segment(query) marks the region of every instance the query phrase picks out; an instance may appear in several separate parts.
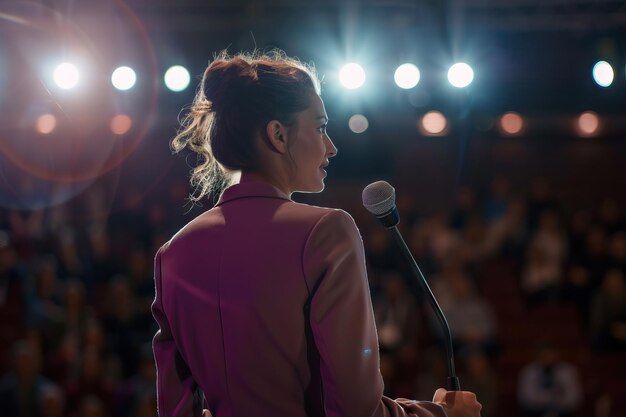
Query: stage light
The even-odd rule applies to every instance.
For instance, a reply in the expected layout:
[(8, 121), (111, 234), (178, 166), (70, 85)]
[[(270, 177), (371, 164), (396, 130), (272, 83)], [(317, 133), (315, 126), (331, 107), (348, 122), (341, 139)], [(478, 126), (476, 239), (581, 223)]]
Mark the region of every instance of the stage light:
[(355, 63), (348, 63), (341, 68), (339, 72), (339, 78), (340, 82), (345, 88), (350, 89), (356, 89), (360, 87), (364, 84), (366, 76), (363, 68), (359, 64)]
[(410, 89), (414, 87), (419, 83), (420, 77), (420, 72), (418, 68), (414, 65), (410, 63), (406, 63), (399, 66), (396, 70), (394, 74), (394, 78), (395, 82), (400, 88), (405, 89)]
[(430, 111), (425, 114), (422, 118), (421, 123), (421, 127), (424, 134), (434, 136), (440, 135), (444, 134), (447, 126), (447, 121), (445, 117), (441, 112), (437, 111)]
[(612, 67), (608, 62), (604, 61), (600, 61), (595, 64), (593, 68), (592, 73), (594, 79), (597, 84), (603, 87), (607, 87), (611, 85), (614, 79), (614, 71)]
[(474, 75), (473, 69), (467, 64), (462, 62), (460, 63), (456, 63), (450, 67), (447, 76), (448, 76), (448, 80), (453, 87), (462, 88), (467, 87), (473, 81)]
[(521, 132), (524, 126), (524, 122), (522, 117), (518, 113), (512, 112), (508, 112), (503, 115), (500, 119), (500, 127), (503, 133), (507, 135), (515, 135)]
[(56, 117), (51, 114), (46, 114), (39, 116), (36, 122), (36, 126), (35, 127), (37, 132), (41, 134), (49, 134), (55, 130), (56, 124)]
[(349, 127), (351, 131), (358, 134), (362, 133), (366, 131), (369, 125), (369, 123), (366, 117), (360, 114), (356, 114), (351, 116), (348, 122)]
[(56, 67), (53, 74), (53, 78), (58, 87), (64, 89), (71, 89), (76, 86), (79, 80), (79, 72), (76, 66), (70, 63), (65, 62), (61, 64)]
[(577, 123), (577, 127), (578, 131), (581, 136), (589, 137), (595, 135), (599, 128), (600, 123), (598, 115), (594, 112), (590, 111), (586, 111), (581, 114), (578, 118)]
[(166, 72), (164, 78), (165, 83), (168, 88), (172, 91), (176, 92), (183, 91), (189, 85), (190, 81), (190, 75), (186, 68), (180, 65), (176, 65), (169, 68)]
[(111, 81), (114, 87), (119, 90), (127, 90), (131, 88), (135, 85), (136, 81), (136, 75), (135, 71), (131, 68), (127, 66), (121, 66), (114, 70), (111, 77)]
[(124, 114), (118, 114), (112, 118), (110, 124), (110, 128), (113, 133), (117, 135), (122, 135), (128, 132), (132, 125), (132, 119), (128, 116)]

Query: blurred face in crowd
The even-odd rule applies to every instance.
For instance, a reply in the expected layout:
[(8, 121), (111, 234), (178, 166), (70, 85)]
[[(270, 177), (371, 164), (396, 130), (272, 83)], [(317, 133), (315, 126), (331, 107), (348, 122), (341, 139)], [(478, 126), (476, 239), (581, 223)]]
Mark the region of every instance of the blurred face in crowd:
[(43, 417), (61, 417), (65, 415), (64, 404), (65, 406), (65, 400), (62, 392), (57, 388), (51, 387), (47, 387), (42, 390), (40, 401), (40, 415)]

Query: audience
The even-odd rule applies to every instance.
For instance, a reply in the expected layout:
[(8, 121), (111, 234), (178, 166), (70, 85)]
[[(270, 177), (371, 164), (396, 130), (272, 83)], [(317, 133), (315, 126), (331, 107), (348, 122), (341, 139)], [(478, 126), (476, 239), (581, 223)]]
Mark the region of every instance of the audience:
[(558, 350), (550, 344), (546, 343), (538, 347), (535, 360), (524, 367), (520, 373), (518, 385), (518, 399), (523, 417), (565, 417), (572, 416), (578, 409), (582, 401), (582, 390), (578, 372), (574, 365), (560, 360)]
[[(399, 200), (404, 237), (441, 306), (451, 327), (462, 388), (476, 392), (483, 406), (483, 417), (516, 415), (517, 409), (505, 399), (517, 391), (521, 416), (569, 416), (581, 411), (583, 393), (576, 361), (560, 362), (556, 351), (564, 345), (541, 347), (535, 362), (511, 364), (510, 355), (529, 351), (531, 340), (514, 339), (516, 328), (510, 328), (511, 315), (499, 315), (519, 297), (526, 302), (523, 315), (547, 304), (554, 307), (575, 304), (580, 314), (580, 327), (593, 354), (626, 352), (626, 230), (623, 213), (615, 201), (607, 199), (596, 208), (563, 208), (544, 179), (533, 180), (529, 193), (518, 194), (510, 179), (499, 175), (492, 180), (486, 195), (467, 185), (460, 186), (451, 210), (419, 213), (414, 199)], [(192, 216), (172, 212), (186, 198), (186, 187), (179, 181), (164, 188), (169, 193), (155, 201), (138, 199), (139, 191), (121, 197), (122, 209), (105, 214), (105, 193), (97, 186), (85, 193), (85, 207), (93, 220), (76, 221), (71, 204), (31, 211), (0, 210), (0, 320), (3, 325), (0, 370), (0, 409), (5, 416), (104, 416), (139, 417), (156, 415), (155, 371), (150, 340), (158, 329), (149, 309), (154, 296), (153, 259), (157, 249)], [(387, 231), (359, 214), (362, 207), (343, 207), (355, 216), (363, 233), (367, 266), (381, 353), (381, 367), (387, 395), (430, 400), (435, 389), (445, 384), (447, 370), (439, 326), (420, 286), (410, 274)], [(520, 374), (514, 387), (500, 381), (511, 378), (511, 370)], [(547, 332), (554, 331), (557, 342), (559, 329), (546, 324)]]

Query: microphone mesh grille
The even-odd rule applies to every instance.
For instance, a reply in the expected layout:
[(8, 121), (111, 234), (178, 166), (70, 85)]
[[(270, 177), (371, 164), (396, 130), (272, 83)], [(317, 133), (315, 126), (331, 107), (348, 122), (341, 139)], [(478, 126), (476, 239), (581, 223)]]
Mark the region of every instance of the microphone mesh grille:
[(379, 215), (390, 211), (395, 205), (395, 190), (388, 182), (380, 180), (370, 184), (363, 189), (362, 196), (363, 206), (374, 215)]

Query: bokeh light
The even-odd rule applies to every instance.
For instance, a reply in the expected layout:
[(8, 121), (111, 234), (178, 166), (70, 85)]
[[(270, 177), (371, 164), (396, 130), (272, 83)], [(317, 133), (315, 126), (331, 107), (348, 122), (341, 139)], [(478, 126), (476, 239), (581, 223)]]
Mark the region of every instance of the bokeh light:
[(523, 129), (524, 125), (524, 121), (521, 115), (515, 112), (506, 112), (500, 119), (500, 127), (503, 133), (507, 135), (516, 135), (520, 133)]
[(118, 114), (112, 118), (110, 124), (110, 128), (113, 133), (117, 135), (122, 135), (128, 132), (132, 126), (132, 119), (128, 115), (122, 114)]
[(594, 112), (590, 111), (586, 111), (579, 116), (577, 120), (577, 128), (579, 135), (587, 137), (594, 136), (598, 132), (600, 125), (599, 116)]
[(349, 118), (348, 124), (351, 131), (358, 134), (365, 132), (369, 126), (368, 119), (363, 115), (359, 114), (355, 114)]
[(366, 77), (364, 69), (360, 65), (356, 63), (348, 63), (341, 68), (339, 72), (339, 78), (340, 82), (345, 88), (350, 89), (357, 89), (363, 85)]
[(419, 83), (420, 77), (420, 72), (418, 68), (414, 64), (406, 63), (399, 66), (396, 70), (394, 74), (394, 80), (396, 84), (399, 87), (403, 89), (409, 89), (415, 87)]
[(164, 76), (164, 81), (168, 89), (175, 92), (180, 92), (187, 88), (190, 82), (190, 75), (188, 71), (184, 66), (176, 65), (169, 68), (166, 72)]
[(47, 135), (51, 133), (55, 130), (57, 122), (55, 116), (51, 114), (44, 114), (39, 116), (36, 121), (35, 128), (38, 133)]
[(453, 87), (462, 88), (467, 87), (473, 80), (474, 76), (474, 72), (470, 65), (466, 63), (460, 62), (462, 63), (456, 63), (450, 67), (447, 76), (448, 76), (448, 80)]
[(440, 135), (444, 134), (447, 127), (447, 121), (445, 116), (441, 112), (437, 111), (430, 111), (423, 116), (421, 120), (421, 128), (423, 132), (428, 135)]
[(603, 87), (607, 87), (611, 85), (614, 79), (614, 71), (612, 67), (608, 62), (604, 61), (599, 61), (593, 66), (592, 74), (594, 79), (597, 84)]
[(111, 79), (113, 86), (117, 89), (122, 91), (127, 90), (131, 88), (135, 85), (136, 81), (136, 75), (135, 71), (131, 68), (127, 66), (122, 66), (115, 69), (112, 74)]
[(66, 62), (61, 64), (56, 67), (53, 73), (53, 78), (55, 83), (59, 88), (68, 90), (74, 88), (78, 84), (79, 78), (79, 73), (78, 69), (75, 65)]

